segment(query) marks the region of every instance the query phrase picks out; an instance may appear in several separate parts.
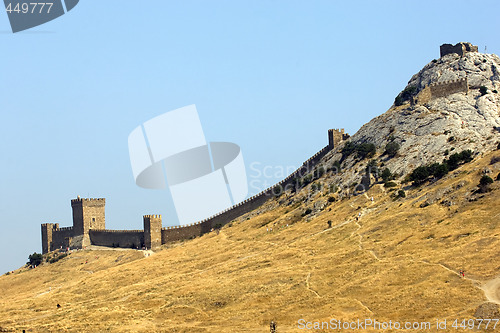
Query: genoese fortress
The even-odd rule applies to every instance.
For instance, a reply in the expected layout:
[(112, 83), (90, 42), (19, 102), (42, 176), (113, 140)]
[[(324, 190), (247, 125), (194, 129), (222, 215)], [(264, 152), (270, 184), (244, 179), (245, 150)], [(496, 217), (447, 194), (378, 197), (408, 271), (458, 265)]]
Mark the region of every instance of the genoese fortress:
[(59, 227), (59, 223), (45, 223), (41, 225), (42, 243), (42, 252), (46, 253), (61, 248), (84, 248), (91, 245), (126, 248), (142, 248), (155, 249), (164, 244), (175, 241), (194, 238), (221, 227), (239, 217), (259, 207), (274, 196), (274, 190), (278, 187), (282, 189), (289, 185), (295, 185), (296, 179), (311, 171), (321, 158), (334, 148), (338, 146), (340, 142), (350, 137), (343, 129), (332, 129), (327, 132), (329, 144), (302, 164), (298, 169), (280, 182), (261, 192), (213, 216), (189, 225), (170, 227), (162, 227), (162, 220), (161, 215), (143, 215), (143, 230), (110, 230), (105, 228), (105, 198), (78, 198), (71, 200), (71, 204), (73, 215), (73, 227)]
[[(84, 248), (90, 245), (127, 248), (142, 248), (155, 249), (166, 243), (197, 237), (223, 226), (237, 218), (261, 206), (267, 201), (274, 196), (277, 188), (281, 191), (289, 186), (295, 186), (297, 179), (312, 171), (321, 159), (328, 153), (350, 137), (343, 129), (329, 129), (328, 134), (328, 144), (305, 162), (295, 171), (280, 182), (249, 198), (210, 217), (192, 224), (172, 227), (162, 227), (162, 220), (161, 215), (143, 215), (143, 230), (110, 230), (105, 228), (105, 198), (77, 198), (70, 201), (73, 213), (73, 227), (59, 227), (59, 223), (45, 223), (41, 225), (42, 243), (42, 252), (46, 253), (61, 248)], [(459, 79), (431, 84), (425, 87), (416, 95), (412, 103), (426, 103), (432, 99), (443, 97), (456, 93), (467, 93), (469, 89), (466, 77)], [(469, 43), (459, 43), (455, 45), (447, 44), (441, 45), (440, 51), (441, 57), (451, 53), (455, 53), (461, 56), (468, 52), (477, 52), (477, 47)]]

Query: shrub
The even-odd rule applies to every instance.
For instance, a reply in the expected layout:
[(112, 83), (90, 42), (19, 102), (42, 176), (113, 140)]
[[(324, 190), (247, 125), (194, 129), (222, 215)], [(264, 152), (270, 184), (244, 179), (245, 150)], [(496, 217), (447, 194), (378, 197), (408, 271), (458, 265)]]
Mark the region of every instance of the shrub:
[(357, 153), (357, 156), (362, 159), (367, 158), (374, 156), (376, 152), (376, 148), (374, 144), (373, 143), (369, 143), (355, 144), (351, 142), (347, 142), (344, 146), (342, 150), (342, 159), (344, 159), (354, 153)]
[(406, 196), (405, 191), (401, 189), (397, 192), (397, 198), (405, 198)]
[(305, 216), (311, 213), (312, 211), (312, 209), (311, 208), (307, 208), (302, 215), (303, 216)]
[(344, 146), (342, 149), (342, 158), (345, 159), (356, 151), (356, 147), (357, 147), (353, 142), (349, 141), (344, 145)]
[(433, 59), (432, 61), (433, 63), (437, 63), (437, 59)]
[(397, 185), (396, 183), (392, 181), (389, 181), (384, 183), (384, 187), (391, 188), (396, 187)]
[(375, 155), (376, 151), (376, 148), (374, 144), (372, 143), (363, 143), (358, 146), (357, 152), (359, 157), (363, 159), (367, 157), (371, 157)]
[(427, 166), (420, 166), (415, 169), (412, 172), (409, 177), (412, 182), (416, 185), (420, 184), (426, 181), (430, 174), (429, 175), (429, 170)]
[(486, 186), (492, 183), (493, 183), (493, 179), (490, 177), (486, 175), (483, 175), (480, 180), (480, 181), (479, 185), (482, 186)]
[(497, 150), (500, 150), (500, 141), (497, 146)]
[(444, 154), (445, 156), (449, 155), (449, 150), (447, 150), (449, 149), (445, 150)]
[(42, 254), (34, 252), (33, 254), (29, 255), (27, 264), (34, 266), (37, 266), (41, 264), (43, 260), (43, 258)]
[(492, 91), (493, 93), (497, 94), (498, 92), (496, 89)]
[(455, 141), (455, 137), (453, 136), (452, 136), (448, 138), (448, 142), (452, 142)]
[(481, 96), (485, 96), (483, 95), (487, 94), (487, 87), (485, 86), (481, 86), (479, 89)]
[(325, 172), (325, 168), (323, 166), (319, 166), (321, 167), (317, 168), (313, 171), (313, 175), (314, 179), (318, 179), (322, 176), (323, 176)]
[(500, 173), (499, 173), (496, 178), (497, 181), (500, 181)]
[(495, 156), (491, 158), (490, 163), (491, 165), (500, 162), (500, 156)]
[(329, 192), (331, 193), (335, 193), (339, 190), (338, 189), (337, 185), (333, 184), (331, 184), (329, 188)]
[(400, 146), (398, 143), (394, 142), (390, 142), (385, 146), (385, 150), (384, 154), (386, 154), (391, 157), (393, 157), (396, 155), (400, 148)]
[(328, 198), (328, 202), (330, 202), (331, 203), (336, 201), (335, 197), (331, 196), (329, 197)]
[(385, 168), (382, 172), (381, 176), (384, 182), (388, 182), (389, 180), (393, 179), (393, 176), (389, 168)]

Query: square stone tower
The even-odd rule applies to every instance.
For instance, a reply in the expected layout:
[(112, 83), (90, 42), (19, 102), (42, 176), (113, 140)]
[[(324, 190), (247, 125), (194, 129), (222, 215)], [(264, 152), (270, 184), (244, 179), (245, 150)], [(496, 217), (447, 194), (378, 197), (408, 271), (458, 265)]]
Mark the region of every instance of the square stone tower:
[(88, 199), (77, 197), (79, 198), (71, 200), (71, 204), (73, 213), (73, 228), (75, 237), (83, 235), (82, 246), (86, 246), (90, 245), (89, 229), (105, 229), (105, 198)]
[(162, 224), (161, 215), (143, 215), (144, 227), (144, 239), (145, 247), (153, 250), (161, 246), (162, 242), (161, 235)]

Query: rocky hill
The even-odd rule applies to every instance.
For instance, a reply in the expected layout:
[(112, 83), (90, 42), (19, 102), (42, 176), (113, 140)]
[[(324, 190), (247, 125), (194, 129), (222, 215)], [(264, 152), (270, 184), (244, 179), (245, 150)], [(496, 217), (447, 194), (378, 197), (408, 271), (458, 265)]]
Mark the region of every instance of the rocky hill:
[[(389, 169), (401, 179), (418, 166), (435, 162), (442, 162), (448, 155), (469, 149), (478, 154), (495, 150), (500, 140), (500, 59), (497, 55), (474, 52), (467, 52), (461, 56), (455, 53), (448, 54), (427, 64), (423, 69), (412, 77), (400, 95), (399, 105), (394, 105), (386, 112), (370, 121), (348, 140), (354, 144), (373, 143), (379, 152), (375, 156), (379, 166)], [(365, 171), (367, 160), (361, 161), (354, 153), (344, 160), (342, 152), (345, 144), (342, 144), (324, 158), (323, 164), (328, 168), (336, 161), (342, 161), (342, 173), (334, 175), (328, 180), (327, 184), (336, 184), (344, 189), (360, 183)], [(418, 98), (427, 86), (445, 84), (459, 79), (466, 80), (468, 87), (467, 91), (445, 93), (443, 97)], [(398, 154), (392, 158), (384, 154), (384, 147), (393, 141), (400, 147)]]

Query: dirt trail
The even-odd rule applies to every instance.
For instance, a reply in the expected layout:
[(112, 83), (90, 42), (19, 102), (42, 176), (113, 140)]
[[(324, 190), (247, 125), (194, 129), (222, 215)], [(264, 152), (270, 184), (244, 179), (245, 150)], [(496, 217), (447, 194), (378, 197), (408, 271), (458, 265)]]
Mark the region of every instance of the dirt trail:
[(480, 290), (481, 288), (484, 292), (486, 297), (490, 302), (500, 305), (500, 276), (493, 279), (487, 281), (480, 285)]

